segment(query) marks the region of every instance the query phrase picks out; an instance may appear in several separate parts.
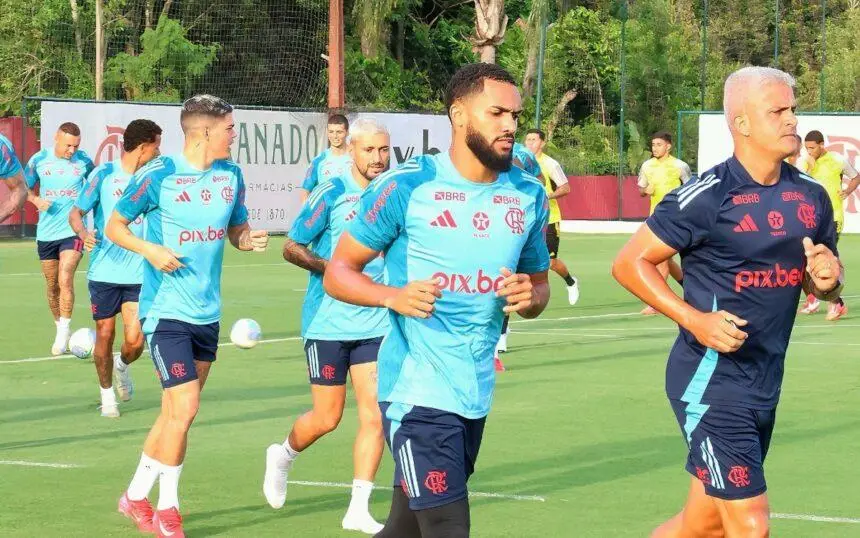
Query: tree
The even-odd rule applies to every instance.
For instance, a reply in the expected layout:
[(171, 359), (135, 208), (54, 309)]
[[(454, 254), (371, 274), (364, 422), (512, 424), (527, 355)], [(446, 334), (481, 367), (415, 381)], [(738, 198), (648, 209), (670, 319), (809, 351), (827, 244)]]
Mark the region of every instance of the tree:
[(474, 47), (475, 52), (479, 54), (481, 62), (490, 63), (496, 63), (496, 47), (503, 41), (508, 22), (508, 18), (504, 9), (504, 0), (475, 0), (475, 32), (470, 39)]
[(194, 44), (187, 39), (185, 30), (180, 23), (165, 16), (161, 16), (156, 27), (145, 30), (141, 38), (142, 50), (137, 56), (121, 52), (107, 62), (105, 77), (106, 86), (121, 89), (126, 100), (169, 101), (178, 101), (181, 95), (186, 94), (194, 79), (201, 77), (216, 58), (217, 45), (206, 46)]

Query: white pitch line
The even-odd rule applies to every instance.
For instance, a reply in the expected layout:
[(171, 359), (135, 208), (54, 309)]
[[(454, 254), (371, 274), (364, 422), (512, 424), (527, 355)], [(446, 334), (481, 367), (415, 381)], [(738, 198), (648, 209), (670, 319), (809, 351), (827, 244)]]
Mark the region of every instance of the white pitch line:
[(805, 345), (828, 346), (837, 346), (835, 347), (847, 346), (851, 347), (860, 346), (860, 343), (849, 343), (827, 342), (817, 342), (795, 341), (790, 341), (790, 345)]
[(611, 338), (609, 339), (619, 338), (619, 336), (611, 334), (599, 334), (578, 332), (574, 331), (562, 332), (549, 332), (525, 330), (519, 330), (515, 331), (511, 331), (512, 334), (533, 335), (567, 336), (595, 337), (598, 338)]
[(633, 312), (629, 313), (618, 313), (594, 315), (575, 316), (555, 318), (543, 318), (527, 319), (510, 321), (511, 324), (524, 323), (530, 323), (554, 321), (565, 321), (585, 319), (595, 319), (604, 318), (625, 317), (642, 315), (638, 312)]
[(775, 519), (796, 520), (818, 522), (837, 523), (860, 524), (860, 518), (854, 518), (834, 517), (800, 514), (776, 513), (771, 513), (771, 517)]
[[(546, 498), (541, 496), (527, 495), (521, 495), (470, 491), (468, 496), (475, 497), (496, 498), (510, 500), (523, 501), (546, 502)], [(336, 482), (297, 481), (289, 480), (287, 484), (316, 487), (348, 489), (353, 487), (352, 484)], [(374, 486), (374, 489), (392, 489), (391, 487), (381, 486)]]
[[(0, 365), (5, 364), (13, 364), (39, 362), (76, 358), (74, 355), (66, 354), (65, 355), (45, 357), (31, 358), (4, 361), (0, 361)], [(291, 341), (301, 340), (301, 337), (289, 337), (285, 338), (269, 339), (260, 340), (257, 344), (262, 344)], [(225, 347), (234, 346), (233, 342), (223, 342), (218, 344), (218, 347)], [(143, 351), (147, 354), (149, 352), (148, 348)]]
[(72, 464), (48, 463), (23, 461), (17, 460), (0, 460), (0, 465), (7, 465), (32, 467), (58, 468), (62, 469), (79, 468), (83, 467), (82, 465)]
[[(286, 266), (290, 264), (284, 262), (278, 263), (245, 264), (235, 264), (223, 265), (224, 268), (258, 267), (271, 266)], [(43, 273), (39, 272), (26, 272), (24, 273), (0, 273), (0, 277), (36, 276), (43, 276)], [(77, 275), (85, 274), (88, 272), (84, 270), (79, 270), (74, 273)]]

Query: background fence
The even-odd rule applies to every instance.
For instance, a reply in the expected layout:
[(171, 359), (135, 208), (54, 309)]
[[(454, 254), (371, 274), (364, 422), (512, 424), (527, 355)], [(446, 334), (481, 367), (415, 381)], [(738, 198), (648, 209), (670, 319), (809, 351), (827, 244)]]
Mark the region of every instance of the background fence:
[[(860, 48), (855, 33), (860, 24), (860, 0), (366, 0), (232, 0), (6, 0), (0, 20), (0, 114), (19, 114), (24, 95), (135, 101), (177, 102), (198, 91), (218, 94), (240, 105), (326, 109), (330, 62), (343, 61), (346, 110), (443, 112), (443, 88), (459, 65), (481, 59), (502, 64), (520, 81), (525, 107), (521, 128), (542, 127), (550, 137), (549, 153), (559, 160), (569, 175), (617, 179), (612, 192), (589, 187), (581, 192), (604, 218), (635, 218), (622, 208), (638, 204), (624, 197), (639, 195), (625, 183), (649, 155), (649, 135), (658, 130), (678, 131), (681, 157), (696, 168), (696, 130), (692, 115), (678, 112), (720, 109), (724, 76), (744, 64), (771, 65), (793, 73), (798, 79), (797, 97), (801, 110), (860, 111)], [(331, 29), (344, 28), (342, 50), (330, 50)], [(39, 126), (38, 107), (27, 110), (32, 125)], [(342, 21), (329, 17), (332, 5), (344, 14)], [(606, 179), (589, 179), (604, 186)]]

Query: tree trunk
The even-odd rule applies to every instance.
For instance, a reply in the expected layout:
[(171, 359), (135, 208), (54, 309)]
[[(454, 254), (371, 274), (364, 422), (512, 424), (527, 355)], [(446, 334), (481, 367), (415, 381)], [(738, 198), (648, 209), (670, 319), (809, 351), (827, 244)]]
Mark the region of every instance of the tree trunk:
[(74, 31), (76, 48), (79, 58), (83, 58), (82, 43), (82, 39), (79, 21), (79, 12), (77, 0), (70, 0), (71, 13)]
[(569, 103), (577, 97), (579, 91), (572, 89), (564, 93), (555, 107), (548, 121), (546, 130), (547, 140), (551, 140), (553, 135), (554, 130), (559, 122), (561, 117)]
[(503, 42), (508, 20), (504, 12), (504, 0), (475, 0), (476, 15), (475, 22), (475, 33), (470, 39), (473, 45), (473, 50), (480, 55), (481, 62), (488, 63), (495, 63), (497, 45)]
[(401, 17), (396, 24), (396, 29), (397, 35), (395, 45), (395, 59), (402, 68), (404, 64), (405, 46), (405, 23)]
[(537, 63), (537, 51), (532, 51), (531, 45), (529, 48), (523, 81), (523, 93), (524, 97), (530, 97), (534, 95), (536, 89)]
[(145, 30), (151, 29), (153, 24), (154, 4), (155, 0), (146, 0), (144, 6), (145, 12), (145, 16), (144, 20), (145, 26), (144, 25)]
[(174, 0), (166, 0), (162, 10), (160, 16), (169, 16), (169, 11), (172, 5), (173, 1)]

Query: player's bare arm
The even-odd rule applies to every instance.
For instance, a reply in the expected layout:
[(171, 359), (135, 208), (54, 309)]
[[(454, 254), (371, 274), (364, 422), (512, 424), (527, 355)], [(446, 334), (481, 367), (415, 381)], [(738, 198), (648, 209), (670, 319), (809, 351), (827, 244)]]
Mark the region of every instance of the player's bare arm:
[(94, 231), (88, 231), (84, 221), (85, 212), (76, 206), (71, 209), (69, 216), (69, 223), (72, 229), (79, 238), (84, 241), (84, 246), (88, 252), (91, 252), (98, 242)]
[(180, 255), (166, 247), (149, 242), (136, 236), (129, 228), (130, 221), (118, 213), (114, 211), (105, 230), (105, 234), (112, 242), (121, 247), (141, 255), (154, 267), (163, 272), (172, 272), (186, 266), (179, 261)]
[(43, 213), (48, 212), (53, 202), (46, 200), (38, 195), (32, 190), (28, 189), (27, 195), (26, 199), (36, 207), (38, 211)]
[(860, 174), (851, 179), (845, 189), (840, 192), (840, 196), (843, 200), (848, 198), (857, 188), (860, 184)]
[(532, 274), (518, 273), (514, 274), (508, 268), (502, 268), (501, 273), (504, 279), (496, 296), (506, 298), (507, 305), (502, 310), (507, 314), (518, 312), (521, 317), (529, 319), (539, 317), (549, 302), (550, 290), (546, 271)]
[(569, 194), (571, 189), (569, 184), (564, 184), (559, 186), (551, 193), (547, 195), (548, 199), (556, 199), (561, 198)]
[(737, 328), (747, 325), (747, 321), (725, 311), (711, 312), (706, 313), (695, 309), (674, 293), (657, 269), (657, 265), (673, 257), (677, 252), (658, 238), (647, 225), (641, 227), (621, 250), (612, 265), (612, 275), (619, 283), (643, 301), (668, 317), (692, 333), (701, 344), (722, 353), (728, 353), (738, 350), (747, 337), (747, 333)]
[(348, 232), (344, 232), (326, 268), (323, 284), (326, 292), (334, 298), (344, 302), (362, 306), (389, 308), (404, 316), (426, 318), (433, 314), (435, 299), (442, 296), (435, 280), (423, 280), (410, 282), (404, 288), (399, 288), (378, 284), (362, 272), (365, 265), (378, 256), (379, 252), (369, 249), (354, 239)]
[(268, 244), (268, 232), (264, 230), (253, 230), (247, 222), (240, 225), (229, 227), (227, 231), (229, 240), (234, 247), (241, 251), (247, 251), (264, 252)]
[(307, 246), (299, 243), (287, 237), (283, 247), (283, 256), (284, 260), (292, 264), (309, 271), (320, 274), (324, 273), (326, 269), (327, 261), (313, 253)]
[(9, 190), (9, 198), (2, 204), (0, 204), (0, 223), (17, 211), (21, 209), (27, 199), (28, 192), (25, 185), (22, 174), (19, 173), (14, 176), (5, 179), (6, 185)]

